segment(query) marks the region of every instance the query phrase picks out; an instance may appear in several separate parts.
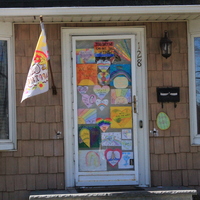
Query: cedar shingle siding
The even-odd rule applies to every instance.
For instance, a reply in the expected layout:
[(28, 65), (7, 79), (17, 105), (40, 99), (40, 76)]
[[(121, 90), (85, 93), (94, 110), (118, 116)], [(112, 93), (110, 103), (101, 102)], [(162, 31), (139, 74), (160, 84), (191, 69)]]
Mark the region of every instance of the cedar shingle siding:
[[(40, 31), (39, 25), (31, 24), (17, 24), (14, 26), (15, 32), (15, 56), (17, 107), (17, 128), (18, 150), (13, 152), (0, 152), (0, 199), (6, 200), (15, 199), (26, 200), (31, 190), (64, 189), (64, 159), (63, 136), (59, 139), (56, 139), (55, 130), (59, 130), (63, 132), (62, 103), (62, 87), (61, 83), (62, 79), (61, 60), (61, 27), (77, 27), (81, 24), (70, 23), (71, 24), (55, 24), (45, 25), (55, 81), (58, 91), (58, 95), (53, 96), (51, 90), (46, 93), (28, 99), (21, 104), (20, 102), (27, 74)], [(180, 87), (181, 100), (175, 109), (173, 104), (164, 104), (164, 112), (168, 113), (171, 121), (171, 125), (170, 129), (163, 131), (159, 130), (159, 137), (150, 136), (151, 176), (152, 186), (189, 186), (199, 189), (200, 177), (200, 160), (199, 162), (200, 151), (199, 147), (190, 146), (189, 119), (189, 92), (188, 85), (187, 28), (186, 23), (182, 22), (152, 23), (134, 23), (130, 22), (126, 23), (120, 22), (121, 23), (82, 24), (81, 27), (94, 26), (125, 26), (144, 25), (147, 27), (146, 31), (147, 47), (149, 110), (149, 115), (150, 131), (156, 126), (156, 116), (161, 110), (161, 104), (157, 104), (156, 93), (156, 87), (169, 86), (173, 86)], [(167, 59), (161, 57), (158, 44), (160, 39), (163, 35), (164, 30), (169, 30), (170, 39), (173, 41), (173, 55)]]

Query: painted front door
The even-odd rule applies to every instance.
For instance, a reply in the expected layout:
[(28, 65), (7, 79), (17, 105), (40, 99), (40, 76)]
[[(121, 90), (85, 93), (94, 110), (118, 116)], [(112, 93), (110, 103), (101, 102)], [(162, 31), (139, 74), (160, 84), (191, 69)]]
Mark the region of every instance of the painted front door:
[(138, 184), (137, 128), (136, 88), (136, 70), (135, 47), (135, 36), (123, 35), (115, 35), (111, 36), (81, 36), (73, 37), (73, 58), (75, 58), (73, 62), (74, 86), (74, 96), (75, 134), (75, 180), (77, 186), (112, 185), (117, 185)]

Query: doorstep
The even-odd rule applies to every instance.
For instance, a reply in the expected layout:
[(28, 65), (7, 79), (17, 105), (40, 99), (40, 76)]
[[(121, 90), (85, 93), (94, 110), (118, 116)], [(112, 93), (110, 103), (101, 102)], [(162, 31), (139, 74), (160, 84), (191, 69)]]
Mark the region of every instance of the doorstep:
[(72, 188), (65, 190), (61, 190), (41, 191), (32, 191), (29, 197), (29, 200), (83, 200), (90, 200), (88, 199), (95, 200), (192, 200), (193, 198), (192, 196), (197, 194), (197, 190), (183, 187), (152, 187), (150, 188), (140, 188), (132, 190), (126, 191), (116, 191), (108, 192), (110, 191), (99, 192), (95, 191), (89, 192), (90, 191), (84, 192), (82, 192), (78, 193), (76, 189)]

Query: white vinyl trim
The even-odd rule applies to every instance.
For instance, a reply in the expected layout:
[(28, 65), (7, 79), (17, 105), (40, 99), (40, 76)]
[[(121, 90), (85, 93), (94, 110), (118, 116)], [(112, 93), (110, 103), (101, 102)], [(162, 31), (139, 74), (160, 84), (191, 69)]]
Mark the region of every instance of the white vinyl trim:
[(189, 88), (190, 114), (190, 137), (191, 145), (200, 145), (200, 135), (198, 134), (197, 125), (197, 118), (196, 99), (196, 85), (195, 80), (196, 82), (195, 71), (195, 64), (194, 45), (194, 38), (196, 37), (200, 37), (200, 20), (190, 20), (192, 21), (188, 21), (188, 44), (189, 48), (187, 49), (189, 50), (188, 57), (189, 55), (188, 63), (189, 83)]
[(16, 133), (16, 105), (15, 86), (15, 79), (14, 60), (14, 44), (13, 40), (12, 23), (0, 23), (1, 28), (0, 33), (0, 40), (6, 40), (7, 42), (8, 62), (8, 96), (9, 116), (9, 139), (0, 140), (0, 150), (16, 150)]
[[(75, 186), (75, 176), (74, 172), (75, 168), (74, 161), (74, 137), (73, 110), (74, 106), (73, 97), (73, 90), (72, 83), (73, 79), (72, 74), (72, 64), (71, 60), (72, 44), (72, 36), (103, 35), (121, 35), (119, 34), (128, 35), (132, 34), (136, 36), (136, 47), (139, 41), (140, 43), (140, 47), (143, 55), (142, 62), (142, 67), (138, 68), (139, 73), (143, 75), (143, 79), (137, 80), (143, 92), (142, 95), (145, 103), (138, 108), (142, 111), (138, 115), (138, 120), (143, 120), (143, 128), (138, 129), (138, 152), (139, 174), (139, 185), (144, 186), (150, 186), (150, 170), (149, 153), (148, 114), (148, 110), (147, 77), (146, 54), (145, 31), (145, 27), (106, 27), (104, 28), (63, 28), (61, 32), (62, 34), (61, 42), (62, 46), (62, 66), (63, 102), (64, 128), (65, 163), (65, 187), (71, 187)], [(141, 96), (137, 98), (141, 99)]]
[(176, 13), (181, 14), (186, 13), (190, 14), (193, 13), (199, 13), (200, 7), (200, 5), (169, 5), (165, 6), (161, 5), (163, 6), (116, 6), (94, 7), (54, 7), (48, 8), (50, 7), (32, 8), (0, 8), (0, 16), (35, 16), (39, 16), (42, 14), (43, 16), (54, 15), (94, 15), (99, 14), (101, 15), (106, 14), (111, 14), (109, 15), (116, 14), (161, 14), (167, 13), (171, 14)]

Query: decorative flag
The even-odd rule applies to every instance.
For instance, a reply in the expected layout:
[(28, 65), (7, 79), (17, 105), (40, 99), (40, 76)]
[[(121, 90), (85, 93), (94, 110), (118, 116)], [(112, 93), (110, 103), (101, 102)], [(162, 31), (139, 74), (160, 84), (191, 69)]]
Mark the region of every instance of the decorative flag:
[(48, 91), (49, 87), (48, 78), (48, 61), (50, 58), (48, 53), (48, 49), (46, 41), (46, 36), (44, 26), (42, 22), (40, 22), (41, 26), (41, 32), (33, 57), (30, 68), (28, 74), (24, 90), (21, 102), (26, 99), (33, 96), (43, 93)]

